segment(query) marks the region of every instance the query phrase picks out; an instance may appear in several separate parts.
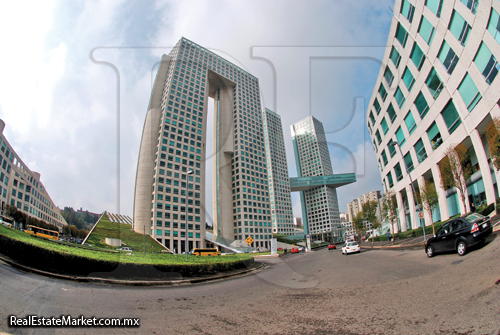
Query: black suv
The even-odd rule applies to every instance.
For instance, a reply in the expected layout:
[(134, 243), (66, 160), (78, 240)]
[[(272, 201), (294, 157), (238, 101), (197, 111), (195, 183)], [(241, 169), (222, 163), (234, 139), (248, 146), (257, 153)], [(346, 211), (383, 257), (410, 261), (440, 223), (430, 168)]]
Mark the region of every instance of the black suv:
[(472, 213), (464, 217), (454, 219), (446, 223), (437, 231), (436, 235), (428, 240), (425, 247), (425, 251), (428, 257), (432, 257), (436, 253), (456, 250), (460, 256), (465, 255), (468, 248), (476, 244), (481, 243), (492, 233), (493, 229), (489, 218), (477, 213)]

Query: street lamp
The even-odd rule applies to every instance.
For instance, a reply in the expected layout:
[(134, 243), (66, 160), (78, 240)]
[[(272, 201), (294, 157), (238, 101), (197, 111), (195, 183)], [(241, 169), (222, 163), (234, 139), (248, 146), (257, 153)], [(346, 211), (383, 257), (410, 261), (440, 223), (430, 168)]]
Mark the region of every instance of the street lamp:
[(188, 176), (192, 174), (193, 174), (193, 170), (189, 170), (186, 174), (186, 185), (185, 204), (185, 246), (186, 260), (188, 260)]
[[(416, 198), (416, 194), (411, 176), (405, 160), (400, 147), (399, 143), (392, 140), (389, 140), (391, 141), (387, 144), (390, 146), (397, 146), (402, 157), (403, 162), (405, 167), (405, 169), (409, 177), (413, 195), (414, 201)], [(425, 228), (425, 220), (422, 228), (423, 228), (424, 243), (426, 241)], [(421, 205), (419, 202), (419, 206), (421, 207)], [(417, 213), (417, 217), (418, 219), (418, 215)]]

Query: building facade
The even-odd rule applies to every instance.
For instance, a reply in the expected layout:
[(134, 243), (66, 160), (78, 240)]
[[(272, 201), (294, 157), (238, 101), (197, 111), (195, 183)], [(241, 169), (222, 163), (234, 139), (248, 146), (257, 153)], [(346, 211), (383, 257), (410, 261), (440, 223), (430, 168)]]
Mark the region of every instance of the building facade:
[[(367, 112), (367, 123), (377, 157), (385, 190), (394, 190), (397, 199), (399, 219), (398, 230), (414, 229), (424, 224), (429, 225), (432, 221), (445, 220), (454, 215), (469, 211), (469, 204), (494, 203), (498, 195), (497, 173), (491, 163), (486, 131), (494, 118), (500, 116), (500, 80), (496, 77), (500, 67), (497, 60), (500, 56), (500, 2), (489, 0), (474, 1), (410, 0), (397, 0), (386, 52)], [(439, 164), (445, 156), (446, 149), (462, 144), (467, 148), (474, 174), (468, 182), (467, 197), (464, 204), (455, 188), (443, 189)], [(424, 219), (417, 220), (416, 211), (418, 207), (410, 183), (417, 189), (427, 181), (435, 183), (439, 198), (439, 205), (432, 216), (424, 212)], [(410, 173), (406, 173), (406, 165)]]
[(355, 217), (358, 213), (362, 211), (363, 205), (369, 201), (377, 201), (377, 210), (376, 215), (379, 221), (382, 219), (382, 192), (378, 190), (374, 190), (364, 194), (358, 198), (347, 204), (347, 212), (351, 217), (351, 218)]
[(294, 227), (290, 186), (283, 131), (281, 117), (269, 109), (265, 108), (263, 112), (264, 138), (267, 163), (267, 171), (268, 177), (272, 227), (273, 233), (288, 235), (294, 235)]
[(67, 225), (58, 208), (51, 199), (46, 189), (40, 180), (40, 174), (30, 170), (17, 154), (7, 140), (3, 132), (5, 125), (4, 121), (0, 119), (0, 198), (2, 214), (6, 205), (11, 205), (29, 216), (57, 226), (61, 232), (64, 225)]
[(302, 226), (303, 228), (302, 219), (298, 217), (294, 217), (294, 227), (301, 228)]
[(214, 117), (213, 200), (214, 239), (244, 240), (250, 235), (254, 240), (252, 246), (271, 247), (268, 239), (272, 238), (269, 194), (259, 84), (258, 79), (244, 70), (205, 48), (185, 38), (181, 38), (169, 54), (162, 57), (153, 88), (144, 125), (137, 168), (134, 202), (134, 230), (141, 233), (145, 230), (167, 247), (182, 252), (186, 250), (186, 218), (187, 226), (188, 249), (205, 246), (205, 175), (207, 116), (209, 97), (214, 101)]
[[(330, 156), (323, 126), (321, 122), (312, 116), (309, 116), (291, 126), (292, 138), (295, 154), (297, 171), (299, 178), (303, 177), (318, 176), (329, 176), (333, 174)], [(327, 185), (323, 185), (307, 190), (301, 192), (301, 201), (303, 209), (303, 222), (306, 233), (314, 234), (318, 234), (331, 231), (340, 227), (340, 218), (336, 188)]]

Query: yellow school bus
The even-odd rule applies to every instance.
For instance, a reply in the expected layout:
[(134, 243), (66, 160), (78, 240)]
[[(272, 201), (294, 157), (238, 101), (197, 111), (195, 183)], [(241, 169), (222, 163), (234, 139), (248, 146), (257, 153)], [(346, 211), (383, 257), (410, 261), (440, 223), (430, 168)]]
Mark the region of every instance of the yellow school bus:
[(42, 237), (50, 239), (58, 240), (59, 238), (59, 232), (57, 231), (42, 228), (30, 225), (29, 224), (25, 232), (32, 235), (36, 235)]
[(221, 252), (216, 248), (194, 248), (191, 253), (194, 255), (199, 256), (220, 256), (221, 254)]

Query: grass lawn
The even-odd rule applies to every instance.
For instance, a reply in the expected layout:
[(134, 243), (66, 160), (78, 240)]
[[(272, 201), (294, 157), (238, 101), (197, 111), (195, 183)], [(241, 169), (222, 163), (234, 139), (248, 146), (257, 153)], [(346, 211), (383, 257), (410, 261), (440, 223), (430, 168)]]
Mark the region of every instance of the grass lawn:
[[(252, 259), (252, 255), (242, 254), (227, 255), (215, 257), (204, 257), (190, 256), (186, 262), (186, 255), (174, 255), (166, 253), (154, 253), (150, 252), (143, 255), (142, 248), (142, 234), (140, 237), (140, 247), (132, 243), (132, 248), (136, 248), (131, 255), (127, 255), (126, 252), (112, 253), (81, 247), (77, 245), (73, 246), (58, 243), (54, 241), (42, 238), (36, 237), (20, 231), (0, 225), (0, 238), (7, 238), (19, 243), (44, 249), (47, 254), (56, 253), (66, 255), (86, 258), (91, 260), (115, 262), (133, 264), (162, 265), (177, 265), (200, 264), (230, 263), (232, 262)], [(18, 253), (23, 249), (18, 249)], [(160, 251), (160, 248), (154, 250)], [(92, 242), (89, 243), (94, 246)]]
[[(143, 252), (144, 248), (144, 235), (134, 232), (131, 224), (124, 224), (110, 221), (107, 215), (103, 215), (95, 228), (90, 235), (86, 242), (95, 247), (115, 250), (119, 247), (108, 246), (105, 242), (105, 238), (116, 238), (122, 240), (122, 246), (132, 247), (134, 253)], [(145, 239), (146, 243), (146, 253), (160, 253), (161, 251), (166, 249), (164, 248), (147, 234)]]

